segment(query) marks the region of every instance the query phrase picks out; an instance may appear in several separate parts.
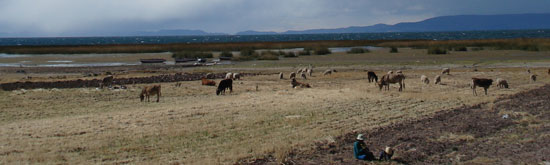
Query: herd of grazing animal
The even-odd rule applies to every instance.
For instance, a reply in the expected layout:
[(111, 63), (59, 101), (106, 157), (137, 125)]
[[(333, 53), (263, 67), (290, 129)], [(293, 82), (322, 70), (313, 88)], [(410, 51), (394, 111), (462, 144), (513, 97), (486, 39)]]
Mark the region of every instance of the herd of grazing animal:
[[(405, 76), (401, 70), (396, 71), (389, 71), (379, 79), (378, 78), (374, 71), (367, 71), (367, 78), (369, 83), (374, 82), (380, 89), (389, 90), (390, 84), (399, 84), (399, 91), (403, 91), (405, 88)], [(303, 88), (311, 88), (311, 85), (307, 83), (296, 81), (298, 73), (302, 79), (307, 80), (307, 76), (308, 74), (311, 78), (313, 70), (310, 68), (299, 69), (297, 72), (291, 72), (289, 77), (291, 81), (292, 88), (302, 87)], [(227, 73), (225, 79), (221, 80), (216, 90), (216, 95), (223, 95), (228, 88), (231, 94), (233, 87), (233, 80), (240, 80), (241, 77), (239, 73)], [(486, 96), (488, 88), (494, 83), (492, 79), (473, 77), (470, 85), (473, 95), (477, 95), (476, 88), (479, 87), (483, 88)], [(140, 97), (141, 101), (144, 101), (146, 97), (148, 102), (150, 101), (150, 96), (157, 95), (157, 102), (159, 102), (161, 94), (161, 85), (151, 85), (143, 88)], [(443, 68), (440, 75), (436, 75), (434, 78), (434, 84), (441, 84), (441, 75), (450, 75), (450, 68)], [(212, 86), (216, 86), (216, 82), (207, 78), (213, 78), (212, 74), (209, 74), (201, 79), (202, 85)], [(508, 81), (500, 78), (496, 80), (497, 87), (502, 88), (509, 88)], [(111, 86), (113, 82), (113, 76), (109, 76), (104, 78), (101, 84), (101, 87), (107, 86)], [(430, 82), (429, 78), (425, 75), (421, 75), (420, 79), (422, 83), (429, 84)], [(323, 75), (330, 75), (337, 71), (333, 69), (328, 69), (323, 72)], [(529, 79), (533, 82), (535, 82), (537, 78), (537, 74), (530, 74)], [(279, 72), (279, 79), (284, 79), (284, 72)], [(181, 86), (181, 83), (177, 83), (175, 87)], [(548, 69), (548, 73), (550, 76), (550, 69)]]

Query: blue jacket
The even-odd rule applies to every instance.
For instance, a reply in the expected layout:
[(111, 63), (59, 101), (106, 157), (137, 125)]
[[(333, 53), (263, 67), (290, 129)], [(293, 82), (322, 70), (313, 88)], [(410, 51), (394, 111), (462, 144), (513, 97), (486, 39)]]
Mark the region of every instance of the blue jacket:
[(358, 141), (354, 142), (354, 157), (358, 159), (364, 159), (366, 154), (367, 156), (368, 152), (370, 152), (366, 145), (363, 141)]

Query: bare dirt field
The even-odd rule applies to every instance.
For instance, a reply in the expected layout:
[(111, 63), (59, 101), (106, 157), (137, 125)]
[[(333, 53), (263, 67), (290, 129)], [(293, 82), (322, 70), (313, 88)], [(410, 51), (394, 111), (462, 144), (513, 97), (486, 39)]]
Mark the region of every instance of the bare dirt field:
[[(127, 90), (86, 88), (62, 89), (43, 89), (0, 91), (0, 160), (1, 164), (26, 163), (63, 164), (90, 164), (94, 163), (117, 164), (145, 164), (158, 163), (209, 164), (260, 163), (280, 162), (302, 164), (337, 164), (364, 163), (352, 160), (350, 146), (356, 132), (368, 135), (368, 144), (376, 153), (385, 145), (396, 146), (397, 150), (394, 163), (493, 163), (512, 162), (539, 163), (547, 160), (549, 142), (547, 104), (542, 100), (547, 99), (550, 77), (547, 73), (548, 52), (496, 51), (485, 51), (495, 56), (488, 59), (475, 55), (481, 52), (464, 52), (430, 58), (419, 50), (409, 49), (397, 54), (387, 54), (381, 51), (358, 55), (335, 54), (326, 56), (310, 56), (278, 61), (258, 61), (244, 62), (236, 65), (193, 68), (155, 67), (134, 69), (126, 69), (127, 73), (119, 75), (126, 77), (182, 72), (224, 72), (228, 71), (251, 72), (285, 73), (285, 80), (279, 80), (277, 75), (266, 75), (243, 78), (234, 82), (234, 91), (223, 96), (215, 96), (215, 87), (200, 85), (200, 81), (183, 81), (181, 87), (175, 87), (175, 83), (162, 83), (162, 96), (159, 102), (140, 102), (138, 95), (145, 84), (130, 85)], [(365, 69), (374, 70), (380, 77), (389, 70), (401, 69), (406, 76), (406, 89), (399, 93), (395, 84), (387, 91), (381, 91), (372, 83), (367, 82)], [(479, 96), (473, 96), (469, 85), (471, 77), (502, 78), (508, 80), (510, 89), (500, 89), (493, 85), (489, 90), (489, 95), (485, 96), (481, 88), (477, 89)], [(309, 64), (316, 66), (314, 76), (302, 81), (311, 84), (312, 88), (291, 88), (287, 74)], [(47, 79), (53, 75), (68, 75), (59, 79), (83, 78), (76, 68), (66, 71), (34, 72), (32, 68), (27, 72), (40, 81)], [(21, 81), (25, 75), (13, 73), (11, 68), (1, 70), (5, 82)], [(367, 60), (373, 57), (416, 55), (403, 61)], [(451, 75), (442, 75), (442, 85), (433, 85), (433, 78), (441, 72), (440, 68), (451, 66)], [(532, 157), (520, 162), (513, 158), (517, 152), (534, 153)], [(539, 76), (537, 82), (530, 82), (526, 67)], [(321, 72), (327, 68), (335, 68), (339, 71), (331, 75), (322, 76)], [(427, 75), (432, 81), (430, 85), (420, 83), (420, 75)], [(526, 54), (525, 59), (511, 57)], [(507, 120), (500, 117), (505, 114), (510, 115)], [(429, 64), (415, 61), (431, 61)], [(106, 71), (108, 67), (95, 70)], [(151, 69), (155, 72), (142, 72)], [(498, 57), (510, 57), (502, 60)]]

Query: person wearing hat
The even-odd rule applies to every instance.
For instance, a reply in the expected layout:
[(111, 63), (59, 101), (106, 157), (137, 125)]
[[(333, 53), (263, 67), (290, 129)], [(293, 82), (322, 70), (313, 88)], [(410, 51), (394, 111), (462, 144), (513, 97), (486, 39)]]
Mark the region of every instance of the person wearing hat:
[(393, 155), (393, 148), (389, 147), (386, 147), (385, 150), (380, 153), (379, 160), (391, 160), (391, 158)]
[(364, 141), (363, 135), (361, 134), (360, 133), (357, 137), (355, 142), (354, 143), (354, 155), (356, 159), (363, 160), (373, 160), (375, 159), (373, 153), (369, 150)]

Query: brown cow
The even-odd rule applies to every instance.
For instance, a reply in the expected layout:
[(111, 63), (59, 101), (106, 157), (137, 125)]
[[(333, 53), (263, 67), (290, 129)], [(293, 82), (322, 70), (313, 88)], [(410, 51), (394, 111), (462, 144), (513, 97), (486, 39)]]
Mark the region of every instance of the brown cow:
[(213, 86), (217, 85), (216, 84), (215, 81), (209, 80), (203, 77), (201, 80), (202, 80), (202, 85)]
[(143, 88), (141, 93), (140, 95), (140, 99), (143, 103), (145, 97), (146, 97), (148, 102), (151, 100), (149, 99), (151, 95), (157, 95), (157, 102), (159, 102), (159, 99), (161, 95), (161, 85), (153, 85), (151, 86), (147, 86)]
[(296, 88), (298, 86), (307, 88), (311, 88), (311, 86), (309, 84), (305, 83), (299, 82), (294, 78), (293, 80), (292, 78), (291, 86), (292, 84), (292, 88)]
[(472, 78), (472, 85), (471, 87), (473, 91), (473, 94), (477, 96), (477, 94), (476, 90), (475, 90), (477, 86), (483, 87), (486, 95), (487, 95), (487, 89), (491, 86), (493, 81), (492, 79), (480, 78)]

